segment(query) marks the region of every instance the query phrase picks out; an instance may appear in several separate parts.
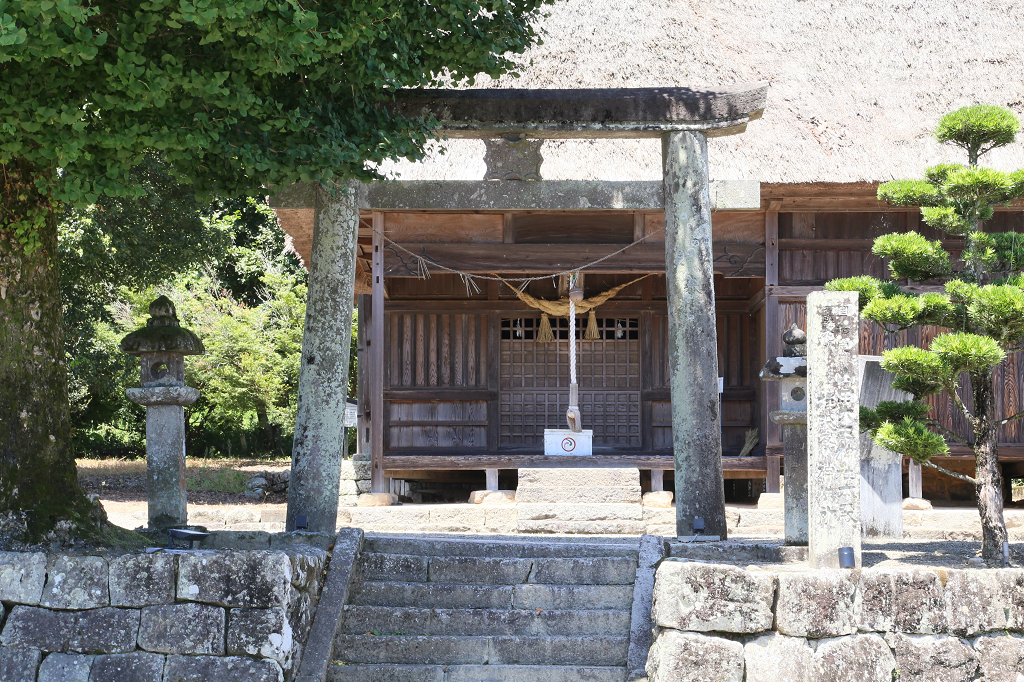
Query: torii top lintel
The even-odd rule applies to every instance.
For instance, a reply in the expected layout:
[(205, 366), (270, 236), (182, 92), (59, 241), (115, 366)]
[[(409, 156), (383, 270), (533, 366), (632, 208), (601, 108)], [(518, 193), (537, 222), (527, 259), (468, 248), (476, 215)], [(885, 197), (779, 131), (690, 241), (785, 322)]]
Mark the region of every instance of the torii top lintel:
[(534, 138), (637, 138), (658, 137), (672, 131), (697, 130), (712, 138), (744, 132), (747, 123), (760, 117), (766, 105), (768, 82), (760, 82), (704, 90), (679, 87), (656, 88), (405, 90), (397, 92), (394, 102), (386, 105), (390, 111), (411, 117), (432, 116), (441, 124), (441, 129), (449, 138), (491, 138), (505, 136), (522, 136)]

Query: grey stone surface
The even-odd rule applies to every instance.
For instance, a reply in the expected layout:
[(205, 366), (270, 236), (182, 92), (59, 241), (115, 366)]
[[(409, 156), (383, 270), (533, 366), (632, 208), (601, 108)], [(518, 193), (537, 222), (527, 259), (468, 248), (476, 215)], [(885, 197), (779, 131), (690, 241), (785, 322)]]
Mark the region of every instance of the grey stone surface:
[(589, 486), (582, 488), (575, 488), (562, 485), (550, 487), (531, 487), (519, 488), (515, 491), (515, 502), (519, 504), (528, 503), (540, 503), (619, 504), (638, 504), (642, 502), (642, 493), (638, 483), (636, 486)]
[(576, 488), (590, 486), (605, 488), (640, 488), (639, 469), (623, 468), (590, 469), (580, 468), (519, 468), (517, 492), (524, 489), (543, 489)]
[[(902, 455), (892, 452), (875, 443), (868, 432), (860, 434), (861, 454), (861, 503), (862, 533), (864, 537), (885, 537), (899, 539), (903, 538)], [(895, 376), (881, 368), (881, 356), (860, 356), (861, 384), (860, 406), (874, 408), (882, 401), (902, 401), (911, 399), (912, 395), (891, 388)]]
[(65, 651), (74, 628), (76, 617), (75, 612), (57, 611), (37, 607), (18, 605), (12, 609), (0, 635), (0, 644), (6, 647), (22, 647), (38, 649), (49, 652)]
[(45, 584), (47, 559), (45, 554), (38, 552), (33, 553), (21, 552), (0, 552), (0, 601), (19, 604), (38, 605)]
[(36, 682), (36, 674), (41, 657), (41, 653), (38, 649), (24, 648), (11, 648), (4, 646), (0, 646), (0, 679), (4, 682)]
[(254, 530), (239, 530), (222, 530), (214, 531), (203, 543), (203, 549), (252, 550), (261, 550), (271, 548), (271, 535), (268, 531)]
[(418, 606), (428, 608), (507, 608), (511, 602), (514, 587), (510, 586), (452, 585), (438, 583), (358, 582), (352, 585), (350, 603), (358, 605), (399, 606)]
[(336, 660), (366, 663), (440, 664), (487, 664), (491, 637), (457, 637), (393, 636), (385, 638), (373, 635), (338, 635), (335, 641), (335, 656)]
[(534, 562), (529, 559), (470, 557), (433, 557), (429, 563), (429, 578), (431, 582), (461, 584), (511, 585), (526, 582), (530, 575)]
[(292, 569), (291, 583), (295, 588), (305, 591), (317, 591), (329, 558), (327, 550), (309, 546), (296, 545), (291, 547), (282, 547), (281, 551), (285, 552), (291, 561)]
[(1000, 587), (996, 577), (1001, 569), (981, 570), (951, 570), (946, 570), (946, 578), (944, 591), (946, 624), (948, 632), (960, 636), (968, 636), (991, 631), (1004, 629), (1007, 625), (1005, 612), (999, 599)]
[(179, 556), (177, 595), (179, 599), (236, 607), (264, 608), (287, 605), (291, 587), (292, 565), (289, 556), (282, 551), (270, 550), (184, 554)]
[(291, 659), (294, 651), (292, 629), (283, 607), (267, 609), (250, 609), (246, 608), (230, 609), (227, 632), (227, 653), (234, 655), (246, 655), (274, 659), (286, 669), (290, 668)]
[(324, 680), (343, 609), (348, 600), (350, 582), (353, 576), (356, 558), (363, 545), (363, 534), (360, 529), (344, 528), (339, 531), (334, 542), (334, 548), (323, 592), (320, 598), (317, 610), (317, 617), (312, 621), (299, 666), (299, 679)]
[(817, 641), (815, 649), (815, 661), (818, 671), (818, 682), (892, 682), (896, 662), (889, 648), (882, 637), (877, 634), (872, 633), (852, 636), (824, 639)]
[(1024, 673), (1024, 637), (1000, 633), (979, 636), (972, 641), (973, 649), (978, 659), (980, 673), (984, 682), (1019, 682), (1018, 673)]
[[(554, 538), (519, 540), (496, 539), (492, 537), (475, 538), (471, 536), (453, 540), (428, 537), (408, 537), (388, 535), (367, 535), (365, 551), (383, 553), (437, 556), (471, 556), (536, 558), (545, 557), (629, 556), (636, 558), (638, 551), (639, 538), (628, 542), (603, 542), (599, 539)], [(536, 471), (520, 469), (520, 476), (526, 471)], [(626, 471), (609, 469), (604, 471)]]
[(67, 647), (68, 651), (91, 654), (126, 653), (136, 649), (136, 642), (139, 631), (140, 613), (137, 609), (102, 608), (78, 612), (69, 639)]
[(767, 83), (733, 85), (716, 91), (700, 91), (684, 88), (533, 90), (500, 89), (440, 90), (419, 90), (402, 94), (388, 109), (414, 117), (429, 113), (437, 117), (449, 137), (496, 137), (503, 134), (530, 131), (532, 137), (590, 137), (594, 136), (659, 137), (662, 132), (672, 130), (720, 129), (721, 134), (742, 132), (746, 124), (735, 119), (757, 119), (766, 104)]
[(718, 370), (715, 301), (713, 287), (711, 208), (708, 184), (707, 138), (704, 134), (689, 131), (668, 133), (662, 139), (665, 197), (665, 276), (668, 304), (668, 345), (675, 479), (677, 536), (691, 532), (694, 517), (704, 519), (706, 534), (727, 538), (721, 455), (721, 420), (718, 390)]
[(225, 612), (223, 608), (204, 604), (184, 603), (178, 604), (151, 606), (142, 609), (141, 621), (138, 638), (139, 647), (148, 651), (178, 654), (213, 654), (220, 655), (224, 653), (225, 631)]
[(821, 570), (804, 572), (783, 572), (778, 575), (778, 597), (776, 605), (776, 629), (783, 634), (800, 637), (819, 638), (853, 634), (858, 630), (855, 609), (856, 584), (850, 571), (836, 570)]
[[(619, 585), (632, 584), (636, 577), (637, 561), (630, 557), (578, 557), (580, 558), (534, 559), (529, 581), (533, 583), (552, 584), (588, 584)], [(641, 556), (645, 550), (644, 542), (661, 544), (661, 540), (648, 536), (650, 539), (641, 538)]]
[(941, 633), (945, 631), (945, 619), (943, 589), (939, 576), (933, 571), (921, 569), (869, 569), (862, 572), (859, 578), (857, 596), (859, 620), (858, 625), (860, 630), (885, 632), (892, 631), (920, 634)]
[(293, 638), (299, 642), (306, 642), (318, 603), (318, 598), (311, 593), (294, 590), (287, 609), (287, 618), (292, 630)]
[(514, 586), (513, 608), (522, 609), (540, 608), (545, 609), (608, 609), (631, 610), (633, 586), (601, 585), (547, 585), (529, 584)]
[[(532, 680), (543, 680), (547, 682), (623, 682), (624, 678), (621, 668), (616, 668), (593, 666), (541, 666), (497, 665), (477, 666), (468, 665), (464, 666), (447, 666), (443, 671), (443, 682), (526, 682)], [(411, 682), (412, 678), (401, 677), (402, 682)], [(434, 680), (429, 677), (424, 680)], [(420, 678), (414, 678), (418, 682)]]
[(47, 573), (47, 580), (40, 601), (41, 606), (57, 609), (91, 609), (109, 605), (108, 574), (107, 561), (101, 557), (93, 556), (58, 555), (50, 560)]
[(818, 673), (813, 651), (805, 638), (784, 636), (774, 631), (749, 640), (744, 644), (744, 654), (746, 682), (818, 682)]
[(626, 661), (628, 646), (628, 638), (623, 636), (606, 636), (579, 635), (573, 636), (509, 637), (490, 637), (487, 660), (488, 664), (503, 665), (570, 665), (584, 662), (598, 666), (623, 665)]
[(486, 167), (484, 180), (527, 180), (536, 181), (541, 179), (541, 166), (544, 160), (540, 150), (544, 140), (532, 140), (528, 138), (513, 139), (497, 138), (489, 138), (484, 140), (486, 150), (484, 159)]
[(655, 585), (656, 567), (665, 555), (665, 545), (661, 538), (645, 534), (641, 539), (639, 556), (636, 566), (633, 584), (633, 602), (631, 611), (629, 648), (627, 658), (627, 671), (632, 676), (639, 677), (643, 676), (653, 637), (652, 632), (653, 623), (652, 614), (653, 593)]
[(806, 545), (808, 541), (807, 470), (807, 428), (805, 424), (782, 424), (784, 459), (786, 463), (786, 470), (784, 500), (784, 527), (785, 539), (787, 543)]
[(955, 637), (939, 635), (907, 635), (900, 633), (888, 633), (885, 638), (895, 656), (900, 682), (968, 682), (974, 679), (978, 666), (978, 660), (972, 649), (963, 641)]
[(358, 188), (354, 181), (334, 187), (333, 196), (324, 186), (317, 189), (309, 280), (297, 393), (304, 398), (298, 403), (288, 496), (287, 530), (294, 530), (297, 515), (307, 515), (308, 529), (317, 532), (333, 532), (336, 528), (342, 456), (345, 440), (345, 401), (335, 399), (348, 391), (349, 356), (356, 266), (356, 246), (359, 225)]
[(649, 682), (707, 682), (709, 671), (714, 671), (716, 682), (742, 682), (744, 669), (744, 645), (739, 642), (697, 633), (683, 632), (671, 629), (662, 629), (656, 636), (646, 666)]
[(578, 611), (547, 609), (502, 610), (496, 609), (429, 609), (425, 608), (346, 606), (342, 628), (345, 634), (363, 634), (374, 631), (387, 633), (400, 632), (410, 635), (558, 636), (585, 633), (595, 635), (620, 635), (630, 630), (630, 612), (614, 610), (594, 610)]
[(101, 655), (94, 658), (89, 678), (90, 682), (151, 682), (162, 679), (165, 657), (159, 654), (142, 652), (133, 653)]
[[(454, 671), (460, 669), (467, 669), (475, 672), (480, 666), (401, 665), (351, 665), (331, 666), (326, 677), (327, 682), (452, 682)], [(303, 676), (295, 682), (321, 682), (317, 679)], [(466, 682), (482, 682), (487, 678), (471, 677)]]
[(999, 600), (1005, 610), (1006, 628), (1012, 630), (1024, 630), (1024, 569), (1003, 569), (995, 573), (995, 578), (998, 588)]
[(173, 603), (175, 595), (175, 570), (176, 558), (172, 555), (157, 553), (153, 554), (129, 554), (112, 558), (109, 562), (109, 586), (111, 606), (118, 606), (139, 608), (144, 606)]
[[(183, 527), (187, 522), (185, 467), (185, 454), (186, 436), (182, 404), (155, 404), (146, 407), (147, 478), (148, 524), (150, 528)], [(167, 386), (163, 389), (129, 389), (129, 394), (134, 391), (174, 390)], [(175, 388), (182, 390), (189, 388), (183, 386)]]
[(375, 553), (363, 553), (358, 559), (358, 569), (359, 577), (364, 580), (404, 581), (409, 582), (426, 582), (428, 578), (428, 568), (429, 558), (425, 556)]
[(209, 656), (186, 656), (172, 655), (167, 657), (167, 662), (163, 682), (218, 682), (222, 681), (257, 682), (283, 682), (284, 678), (281, 668), (275, 661), (232, 656), (221, 657)]
[(89, 682), (89, 677), (93, 661), (93, 656), (78, 654), (52, 653), (45, 658), (40, 665), (38, 672), (38, 682)]
[(860, 328), (857, 293), (816, 291), (807, 295), (807, 414), (808, 472), (808, 526), (809, 561), (812, 568), (839, 568), (838, 548), (852, 547), (859, 568), (861, 549), (859, 391), (858, 341)]
[(275, 549), (282, 549), (293, 546), (308, 546), (327, 551), (327, 550), (334, 542), (336, 536), (332, 533), (316, 533), (300, 531), (294, 531), (287, 533), (275, 533), (271, 535), (271, 547)]
[(652, 614), (655, 623), (659, 626), (692, 631), (718, 631), (740, 633), (755, 633), (771, 629), (773, 620), (772, 608), (775, 594), (775, 575), (766, 571), (746, 571), (738, 567), (668, 560), (662, 562), (657, 571)]

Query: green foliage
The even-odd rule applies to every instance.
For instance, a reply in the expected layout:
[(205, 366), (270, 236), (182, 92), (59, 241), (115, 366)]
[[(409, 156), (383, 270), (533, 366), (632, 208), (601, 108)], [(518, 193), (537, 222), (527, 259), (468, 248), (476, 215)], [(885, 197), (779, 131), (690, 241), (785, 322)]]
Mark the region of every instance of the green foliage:
[(945, 455), (949, 452), (947, 444), (941, 435), (930, 430), (922, 423), (911, 418), (906, 418), (900, 421), (892, 422), (888, 421), (881, 424), (878, 428), (874, 438), (877, 443), (890, 450), (910, 457), (919, 462), (928, 461), (931, 457)]
[(867, 431), (874, 435), (885, 422), (900, 422), (908, 418), (914, 421), (924, 421), (930, 409), (928, 405), (912, 401), (882, 401), (874, 409), (863, 406), (860, 407), (860, 427), (862, 431)]
[(951, 273), (949, 254), (943, 249), (941, 242), (929, 240), (914, 231), (904, 233), (899, 233), (884, 235), (875, 240), (872, 251), (876, 255), (890, 259), (889, 267), (895, 277), (906, 278), (915, 281), (925, 281)]
[(898, 376), (892, 386), (911, 393), (918, 399), (938, 392), (954, 378), (949, 369), (936, 354), (927, 350), (911, 346), (903, 346), (883, 352), (882, 368)]
[(938, 188), (930, 182), (923, 180), (896, 180), (880, 184), (877, 190), (877, 198), (894, 206), (931, 206), (940, 205), (941, 199)]
[[(401, 88), (471, 83), (481, 73), (495, 78), (516, 69), (515, 57), (539, 41), (534, 25), (546, 0), (446, 0), (441, 4), (406, 0), (345, 0), (302, 6), (294, 2), (267, 3), (260, 0), (152, 0), (142, 3), (0, 0), (0, 167), (20, 169), (29, 187), (46, 199), (79, 207), (100, 203), (101, 199), (142, 195), (131, 175), (150, 150), (157, 150), (170, 165), (175, 176), (204, 192), (227, 196), (263, 193), (263, 186), (375, 176), (374, 164), (389, 158), (421, 158), (433, 122), (392, 115), (380, 105)], [(43, 208), (30, 205), (0, 216), (0, 229), (21, 239)]]
[(1020, 129), (1020, 123), (1017, 117), (1007, 109), (992, 105), (978, 104), (961, 108), (942, 117), (935, 131), (935, 138), (942, 143), (951, 142), (967, 151), (972, 165), (976, 165), (979, 157), (992, 149), (1012, 143)]
[(975, 375), (986, 376), (988, 371), (1005, 359), (1005, 353), (994, 339), (982, 335), (966, 333), (946, 333), (938, 336), (931, 342), (930, 353), (942, 363), (943, 373), (950, 378), (962, 371)]
[(862, 311), (874, 298), (889, 298), (903, 292), (895, 283), (881, 281), (866, 275), (837, 279), (826, 283), (825, 289), (829, 291), (859, 291), (859, 306)]
[(987, 335), (1001, 349), (1008, 348), (1018, 345), (1024, 335), (1024, 290), (1018, 285), (1007, 284), (1001, 285), (992, 284), (979, 288), (967, 310), (974, 328)]

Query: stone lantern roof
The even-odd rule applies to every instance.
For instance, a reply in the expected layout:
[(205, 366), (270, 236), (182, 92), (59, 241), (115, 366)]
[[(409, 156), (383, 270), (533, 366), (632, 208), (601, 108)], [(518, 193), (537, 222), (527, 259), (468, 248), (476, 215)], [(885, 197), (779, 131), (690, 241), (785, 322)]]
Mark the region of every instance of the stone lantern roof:
[(147, 321), (147, 326), (129, 334), (122, 339), (120, 349), (127, 354), (136, 355), (158, 352), (171, 352), (186, 355), (205, 354), (205, 349), (201, 340), (191, 331), (180, 327), (173, 302), (167, 296), (160, 296), (151, 303), (149, 309), (150, 317)]

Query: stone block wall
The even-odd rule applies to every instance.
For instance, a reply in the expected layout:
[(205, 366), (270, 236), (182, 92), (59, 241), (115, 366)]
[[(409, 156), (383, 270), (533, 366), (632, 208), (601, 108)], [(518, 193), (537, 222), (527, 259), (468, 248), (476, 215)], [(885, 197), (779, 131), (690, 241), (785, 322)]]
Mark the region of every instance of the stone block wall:
[(267, 550), (200, 550), (175, 553), (84, 555), (0, 552), (0, 681), (9, 682), (182, 682), (246, 679), (255, 682), (285, 682), (298, 666), (318, 600), (328, 555), (324, 549), (295, 544)]
[(792, 571), (749, 568), (666, 559), (657, 570), (652, 609), (655, 637), (647, 662), (648, 682), (893, 682), (1016, 682), (1024, 672), (1024, 569), (967, 570), (907, 568), (891, 569)]

